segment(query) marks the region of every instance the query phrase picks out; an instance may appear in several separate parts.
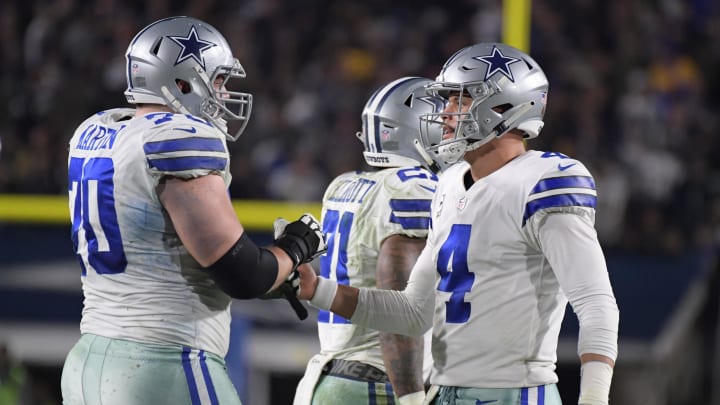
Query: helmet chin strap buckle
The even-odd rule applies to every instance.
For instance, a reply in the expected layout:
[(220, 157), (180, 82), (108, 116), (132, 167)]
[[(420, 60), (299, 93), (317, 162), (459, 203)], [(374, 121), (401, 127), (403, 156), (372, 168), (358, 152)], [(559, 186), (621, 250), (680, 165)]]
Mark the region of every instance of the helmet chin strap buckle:
[(423, 159), (433, 173), (437, 174), (441, 169), (439, 165), (435, 162), (433, 160), (427, 152), (422, 146), (418, 139), (413, 139), (413, 145), (416, 150)]
[(495, 134), (495, 136), (500, 136), (506, 132), (511, 129), (517, 128), (516, 121), (523, 115), (530, 110), (533, 106), (532, 102), (527, 102), (520, 105), (512, 115), (505, 120), (499, 123), (493, 130), (490, 135)]
[(473, 151), (477, 149), (487, 143), (493, 138), (492, 136), (488, 136), (483, 140), (474, 140), (471, 142), (466, 141), (465, 152), (468, 152)]
[(459, 161), (464, 155), (468, 150), (469, 143), (464, 139), (452, 143), (439, 146), (438, 152), (442, 159), (448, 164), (453, 164)]

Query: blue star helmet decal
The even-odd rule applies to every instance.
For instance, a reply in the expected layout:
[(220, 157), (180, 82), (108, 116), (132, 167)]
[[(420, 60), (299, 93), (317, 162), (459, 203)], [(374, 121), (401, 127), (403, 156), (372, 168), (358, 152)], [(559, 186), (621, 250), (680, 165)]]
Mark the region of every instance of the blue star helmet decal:
[(191, 26), (190, 31), (186, 37), (178, 36), (169, 36), (167, 37), (180, 46), (181, 50), (175, 62), (175, 66), (191, 57), (193, 59), (205, 69), (205, 63), (203, 55), (203, 52), (217, 45), (215, 43), (203, 40), (198, 37), (195, 26)]
[(482, 62), (488, 65), (484, 80), (488, 80), (494, 73), (499, 72), (506, 76), (511, 82), (515, 82), (513, 74), (510, 68), (511, 64), (522, 61), (521, 59), (512, 57), (506, 57), (497, 47), (493, 46), (492, 54), (485, 56), (476, 56), (472, 58)]

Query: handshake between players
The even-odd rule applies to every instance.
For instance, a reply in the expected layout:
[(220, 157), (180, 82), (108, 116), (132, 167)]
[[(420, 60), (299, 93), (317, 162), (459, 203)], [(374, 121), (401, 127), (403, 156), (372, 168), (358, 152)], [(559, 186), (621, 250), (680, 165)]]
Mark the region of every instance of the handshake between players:
[(306, 213), (293, 223), (279, 217), (274, 223), (274, 245), (285, 251), (294, 263), (294, 269), (283, 283), (276, 288), (259, 297), (263, 299), (273, 299), (284, 298), (288, 300), (300, 320), (306, 319), (308, 315), (306, 308), (302, 305), (298, 299), (300, 284), (299, 266), (306, 265), (306, 271), (314, 272), (308, 263), (327, 250), (327, 245), (319, 223), (312, 215)]

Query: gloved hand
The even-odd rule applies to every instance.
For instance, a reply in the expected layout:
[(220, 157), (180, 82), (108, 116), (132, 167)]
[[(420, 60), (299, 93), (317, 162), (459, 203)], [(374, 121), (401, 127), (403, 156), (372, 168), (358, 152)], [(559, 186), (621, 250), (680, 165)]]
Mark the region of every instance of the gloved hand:
[(309, 316), (306, 308), (302, 304), (297, 297), (297, 294), (299, 290), (300, 280), (299, 274), (297, 270), (293, 270), (285, 281), (276, 288), (258, 297), (265, 300), (272, 299), (287, 299), (300, 320), (304, 320)]
[(293, 270), (284, 282), (276, 288), (258, 297), (258, 298), (266, 300), (275, 299), (280, 299), (285, 298), (284, 292), (287, 291), (296, 296), (299, 290), (300, 283), (300, 279), (299, 274), (297, 270)]
[(290, 257), (293, 262), (295, 267), (303, 263), (307, 263), (327, 250), (327, 245), (319, 223), (311, 214), (307, 213), (301, 216), (298, 220), (290, 223), (280, 217), (274, 222), (275, 240), (274, 244), (284, 250)]
[(285, 229), (289, 223), (290, 222), (281, 217), (279, 217), (274, 221), (273, 225), (274, 235), (274, 240), (276, 240), (281, 237), (285, 230)]
[[(283, 249), (293, 261), (295, 269), (298, 265), (311, 261), (315, 257), (325, 251), (327, 247), (318, 222), (311, 214), (304, 214), (300, 219), (292, 223), (282, 218), (277, 219), (273, 222), (275, 245)], [(287, 299), (301, 320), (307, 319), (308, 314), (306, 308), (302, 305), (297, 296), (300, 284), (299, 273), (294, 269), (285, 281), (278, 287), (259, 297), (263, 299), (276, 299), (283, 298)]]

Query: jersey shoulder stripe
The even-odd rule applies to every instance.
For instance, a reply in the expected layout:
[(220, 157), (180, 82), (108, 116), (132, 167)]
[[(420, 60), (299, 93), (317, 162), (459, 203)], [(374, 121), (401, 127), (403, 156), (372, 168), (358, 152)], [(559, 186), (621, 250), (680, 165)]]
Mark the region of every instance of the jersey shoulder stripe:
[(597, 197), (596, 186), (593, 178), (581, 162), (576, 160), (569, 166), (557, 167), (554, 161), (539, 159), (545, 166), (549, 166), (544, 174), (531, 188), (525, 205), (522, 223), (524, 227), (528, 219), (541, 210), (552, 208), (569, 207), (583, 207), (595, 209), (597, 205)]
[(387, 193), (390, 210), (390, 223), (399, 224), (404, 231), (426, 231), (430, 224), (430, 212), (433, 194), (437, 186), (437, 176), (426, 170), (418, 167), (393, 168), (386, 171), (387, 175), (384, 177), (383, 186)]
[(420, 211), (421, 212), (429, 212), (431, 199), (391, 199), (390, 204), (391, 208), (395, 211), (414, 212)]
[(188, 137), (189, 138), (173, 139), (145, 143), (143, 147), (146, 154), (153, 154), (172, 153), (176, 151), (199, 151), (224, 152), (224, 146), (221, 140), (216, 138)]
[(151, 126), (144, 131), (143, 148), (149, 168), (162, 173), (182, 177), (195, 177), (217, 171), (223, 171), (228, 167), (229, 157), (224, 138), (221, 134), (205, 122), (196, 118), (180, 114), (151, 114), (144, 117), (149, 121)]
[(595, 190), (595, 184), (593, 178), (589, 176), (564, 176), (562, 177), (554, 177), (541, 179), (531, 191), (531, 195), (544, 192), (550, 190), (569, 188), (582, 188)]
[(550, 196), (530, 201), (526, 204), (526, 208), (523, 217), (523, 225), (525, 225), (526, 221), (539, 210), (557, 207), (568, 207), (572, 206), (596, 208), (597, 204), (597, 197), (593, 195), (583, 194), (562, 194), (558, 195)]
[(226, 167), (227, 159), (221, 158), (207, 157), (190, 156), (186, 157), (165, 158), (157, 159), (148, 159), (149, 166), (160, 171), (167, 172), (176, 172), (192, 170), (204, 170), (217, 171), (222, 170)]
[(390, 222), (399, 224), (405, 229), (429, 229), (431, 199), (391, 199), (389, 202), (391, 210)]

